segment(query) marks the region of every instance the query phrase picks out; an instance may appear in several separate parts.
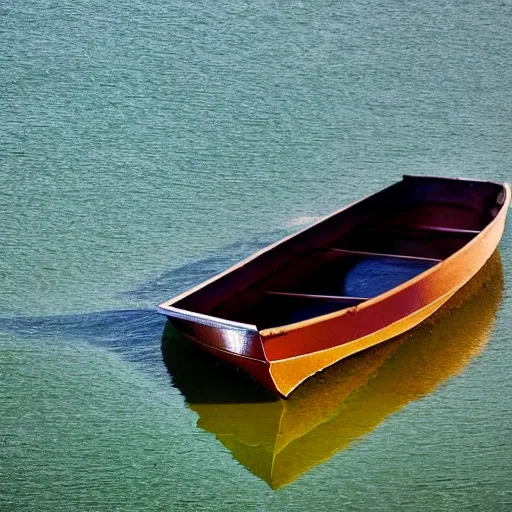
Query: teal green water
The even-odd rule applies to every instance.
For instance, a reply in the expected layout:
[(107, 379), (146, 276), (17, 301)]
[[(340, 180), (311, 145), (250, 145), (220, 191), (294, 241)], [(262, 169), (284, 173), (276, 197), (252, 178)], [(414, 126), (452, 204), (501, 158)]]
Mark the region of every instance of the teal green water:
[(215, 435), (197, 426), (198, 415), (173, 383), (160, 353), (164, 321), (153, 313), (153, 306), (311, 220), (399, 179), (404, 172), (512, 181), (512, 5), (510, 1), (360, 2), (169, 2), (153, 1), (69, 2), (6, 1), (0, 7), (0, 414), (0, 510), (482, 510), (512, 510), (512, 424), (511, 327), (512, 228), (509, 221), (501, 246), (505, 289), (488, 330), (486, 347), (460, 372), (429, 393), (385, 418), (373, 431), (276, 491), (238, 462)]

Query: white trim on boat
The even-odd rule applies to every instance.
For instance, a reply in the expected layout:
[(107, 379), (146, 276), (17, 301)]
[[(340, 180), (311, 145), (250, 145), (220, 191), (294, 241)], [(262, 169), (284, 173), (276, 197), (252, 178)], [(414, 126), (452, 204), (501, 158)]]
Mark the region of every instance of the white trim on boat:
[(257, 334), (259, 332), (255, 325), (247, 324), (224, 319), (173, 307), (162, 304), (157, 307), (158, 312), (167, 316), (184, 320), (186, 320), (217, 328), (227, 328), (248, 331), (253, 331)]

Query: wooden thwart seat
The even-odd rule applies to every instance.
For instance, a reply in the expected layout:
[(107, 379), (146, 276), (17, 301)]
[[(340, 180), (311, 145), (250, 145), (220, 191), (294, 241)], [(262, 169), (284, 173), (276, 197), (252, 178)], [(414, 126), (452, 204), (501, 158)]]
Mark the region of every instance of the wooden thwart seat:
[(320, 300), (341, 302), (353, 304), (357, 304), (361, 303), (370, 299), (369, 297), (363, 297), (341, 296), (333, 295), (315, 294), (311, 294), (290, 292), (268, 291), (263, 292), (267, 295), (272, 295), (276, 296), (296, 298), (301, 299)]
[(482, 231), (478, 230), (457, 228), (453, 227), (441, 226), (426, 224), (414, 224), (402, 226), (398, 225), (384, 225), (371, 226), (367, 226), (364, 231), (368, 232), (396, 234), (407, 234), (412, 235), (415, 233), (428, 232), (432, 233), (449, 234), (466, 237), (469, 236), (473, 237), (477, 235)]
[(338, 248), (331, 247), (329, 250), (350, 255), (361, 256), (365, 257), (386, 258), (393, 258), (412, 261), (418, 261), (427, 262), (438, 263), (442, 261), (441, 259), (433, 258), (428, 258), (424, 257), (393, 254), (373, 252), (354, 250)]
[(415, 225), (411, 226), (411, 229), (415, 230), (435, 232), (453, 234), (467, 235), (476, 236), (481, 232), (479, 230), (465, 229), (448, 227), (431, 225), (423, 224)]

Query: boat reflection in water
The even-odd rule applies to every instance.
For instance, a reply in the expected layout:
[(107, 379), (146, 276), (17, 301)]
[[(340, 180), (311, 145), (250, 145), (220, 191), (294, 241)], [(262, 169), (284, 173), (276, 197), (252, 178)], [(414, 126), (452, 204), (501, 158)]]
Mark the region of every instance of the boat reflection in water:
[(486, 346), (503, 291), (503, 274), (500, 256), (497, 251), (483, 269), (430, 320), (410, 333), (352, 356), (308, 380), (286, 400), (276, 399), (239, 370), (222, 363), (182, 338), (168, 323), (162, 341), (163, 357), (175, 385), (184, 395), (189, 407), (199, 415), (198, 427), (214, 434), (239, 462), (275, 489), (293, 481), (305, 472), (347, 447), (350, 443), (373, 430), (386, 418), (412, 401), (430, 393), (445, 380), (461, 371)]

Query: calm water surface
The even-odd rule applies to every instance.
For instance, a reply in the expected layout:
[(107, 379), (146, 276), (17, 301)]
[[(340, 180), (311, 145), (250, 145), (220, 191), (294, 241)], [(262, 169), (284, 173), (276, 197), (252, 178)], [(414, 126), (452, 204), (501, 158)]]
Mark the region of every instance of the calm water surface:
[(174, 343), (153, 305), (193, 285), (266, 244), (351, 201), (394, 182), (405, 172), (512, 181), (512, 5), (509, 0), (476, 2), (287, 2), (37, 1), (7, 1), (0, 8), (0, 509), (8, 511), (177, 510), (512, 510), (512, 295), (512, 227), (509, 221), (501, 246), (501, 256), (474, 297), (439, 323), (342, 364), (310, 382), (286, 403), (270, 401), (241, 377)]

